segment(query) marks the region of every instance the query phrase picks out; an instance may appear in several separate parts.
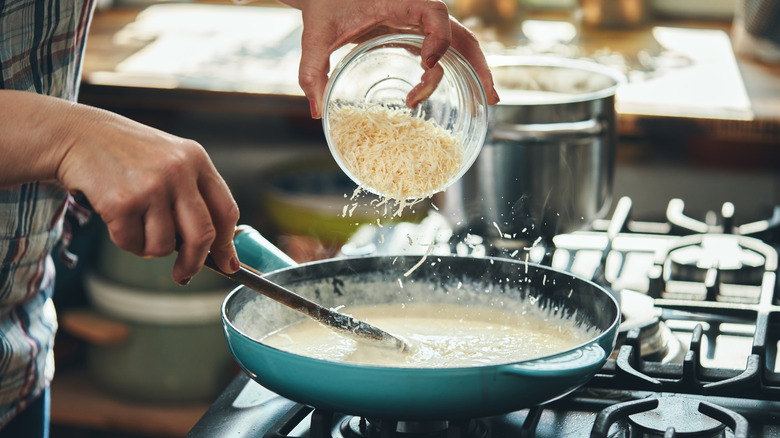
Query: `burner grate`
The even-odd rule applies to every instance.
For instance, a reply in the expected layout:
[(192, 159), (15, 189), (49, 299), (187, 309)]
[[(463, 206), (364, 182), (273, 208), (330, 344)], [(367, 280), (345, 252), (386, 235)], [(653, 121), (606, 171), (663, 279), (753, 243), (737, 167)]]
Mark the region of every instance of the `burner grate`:
[[(436, 235), (435, 253), (477, 257), (497, 255), (544, 264), (593, 280), (619, 293), (624, 319), (615, 352), (594, 378), (575, 392), (546, 405), (487, 418), (419, 423), (361, 418), (298, 405), (250, 382), (243, 381), (245, 397), (228, 397), (187, 436), (195, 438), (259, 436), (271, 438), (456, 437), (473, 438), (626, 437), (780, 437), (780, 288), (777, 283), (778, 250), (780, 246), (780, 206), (769, 220), (742, 225), (735, 224), (733, 204), (725, 203), (719, 213), (708, 214), (703, 222), (685, 216), (682, 200), (669, 201), (666, 222), (639, 222), (630, 219), (631, 200), (620, 199), (611, 220), (594, 222), (593, 229), (554, 237), (554, 242), (488, 241), (478, 236), (454, 237), (442, 216), (434, 214), (419, 225), (406, 224), (370, 230), (352, 243), (353, 255), (390, 254), (409, 247), (409, 235)], [(711, 249), (725, 248), (725, 253), (712, 257)], [(206, 429), (218, 431), (214, 434), (200, 433)]]
[[(740, 414), (708, 402), (673, 395), (655, 397), (619, 403), (604, 409), (597, 415), (591, 435), (592, 438), (606, 438), (610, 429), (615, 422), (622, 420), (629, 424), (629, 436), (654, 437), (670, 438), (675, 437), (691, 437), (714, 438), (725, 437), (748, 438), (748, 421)], [(726, 427), (730, 428), (728, 435)]]

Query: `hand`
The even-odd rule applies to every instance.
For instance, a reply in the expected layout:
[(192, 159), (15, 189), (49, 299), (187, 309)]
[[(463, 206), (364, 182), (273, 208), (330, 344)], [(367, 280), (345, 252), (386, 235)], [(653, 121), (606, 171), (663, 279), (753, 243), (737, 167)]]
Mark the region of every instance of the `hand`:
[(446, 4), (439, 0), (282, 0), (288, 4), (301, 10), (303, 17), (302, 55), (299, 70), (299, 82), (310, 103), (312, 117), (321, 118), (322, 100), (330, 69), (329, 58), (331, 53), (347, 43), (358, 43), (379, 35), (393, 33), (413, 33), (425, 36), (421, 54), (426, 71), (423, 75), (421, 84), (414, 88), (408, 97), (407, 104), (412, 107), (431, 95), (442, 76), (437, 63), (451, 45), (468, 60), (477, 73), (486, 91), (488, 104), (494, 104), (499, 101), (485, 57), (474, 34), (449, 15)]
[(174, 251), (176, 236), (180, 236), (182, 242), (172, 273), (174, 280), (184, 285), (200, 270), (209, 250), (219, 267), (227, 272), (235, 272), (239, 266), (232, 238), (240, 213), (226, 183), (218, 173), (203, 147), (196, 142), (171, 135), (110, 113), (81, 105), (72, 105), (65, 116), (70, 129), (63, 137), (65, 147), (56, 174), (57, 179), (69, 189), (81, 191), (106, 224), (112, 240), (118, 247), (144, 257), (166, 256)]

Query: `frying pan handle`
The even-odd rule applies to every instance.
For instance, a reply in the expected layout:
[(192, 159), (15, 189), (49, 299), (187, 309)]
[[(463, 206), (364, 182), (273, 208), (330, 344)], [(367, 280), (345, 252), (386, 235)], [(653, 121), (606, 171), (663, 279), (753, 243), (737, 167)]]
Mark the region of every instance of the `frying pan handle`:
[(507, 365), (505, 371), (509, 373), (532, 377), (560, 377), (584, 374), (598, 370), (603, 364), (607, 355), (604, 349), (597, 343), (592, 343), (572, 352), (553, 357)]
[(236, 233), (233, 240), (239, 258), (242, 263), (261, 272), (268, 272), (288, 267), (298, 265), (295, 261), (282, 251), (270, 242), (256, 230), (250, 226), (246, 225), (241, 225), (236, 228)]

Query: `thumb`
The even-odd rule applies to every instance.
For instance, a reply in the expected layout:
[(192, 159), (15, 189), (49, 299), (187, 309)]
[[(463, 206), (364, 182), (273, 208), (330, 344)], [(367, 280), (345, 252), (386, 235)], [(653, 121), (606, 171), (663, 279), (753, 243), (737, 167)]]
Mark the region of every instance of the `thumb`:
[(316, 119), (321, 118), (322, 104), (324, 92), (328, 78), (327, 75), (330, 69), (330, 48), (325, 38), (319, 38), (312, 33), (304, 31), (302, 42), (302, 51), (300, 63), (298, 81), (310, 104), (311, 116)]

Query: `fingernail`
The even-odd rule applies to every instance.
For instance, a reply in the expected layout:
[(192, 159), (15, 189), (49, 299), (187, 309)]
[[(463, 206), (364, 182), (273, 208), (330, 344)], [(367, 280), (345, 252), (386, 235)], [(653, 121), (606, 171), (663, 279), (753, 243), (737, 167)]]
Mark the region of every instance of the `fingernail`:
[(320, 118), (320, 116), (318, 110), (317, 103), (315, 99), (311, 99), (309, 100), (310, 106), (311, 117), (316, 119)]
[(185, 286), (189, 284), (191, 280), (191, 277), (190, 277), (182, 279), (178, 282), (181, 286)]
[(494, 86), (492, 89), (492, 94), (496, 101), (500, 101), (500, 98), (497, 91), (496, 90)]
[(440, 58), (438, 55), (432, 55), (426, 59), (426, 66), (429, 68), (433, 68)]
[(232, 257), (230, 261), (230, 266), (232, 270), (237, 271), (240, 269), (240, 263), (237, 257)]

